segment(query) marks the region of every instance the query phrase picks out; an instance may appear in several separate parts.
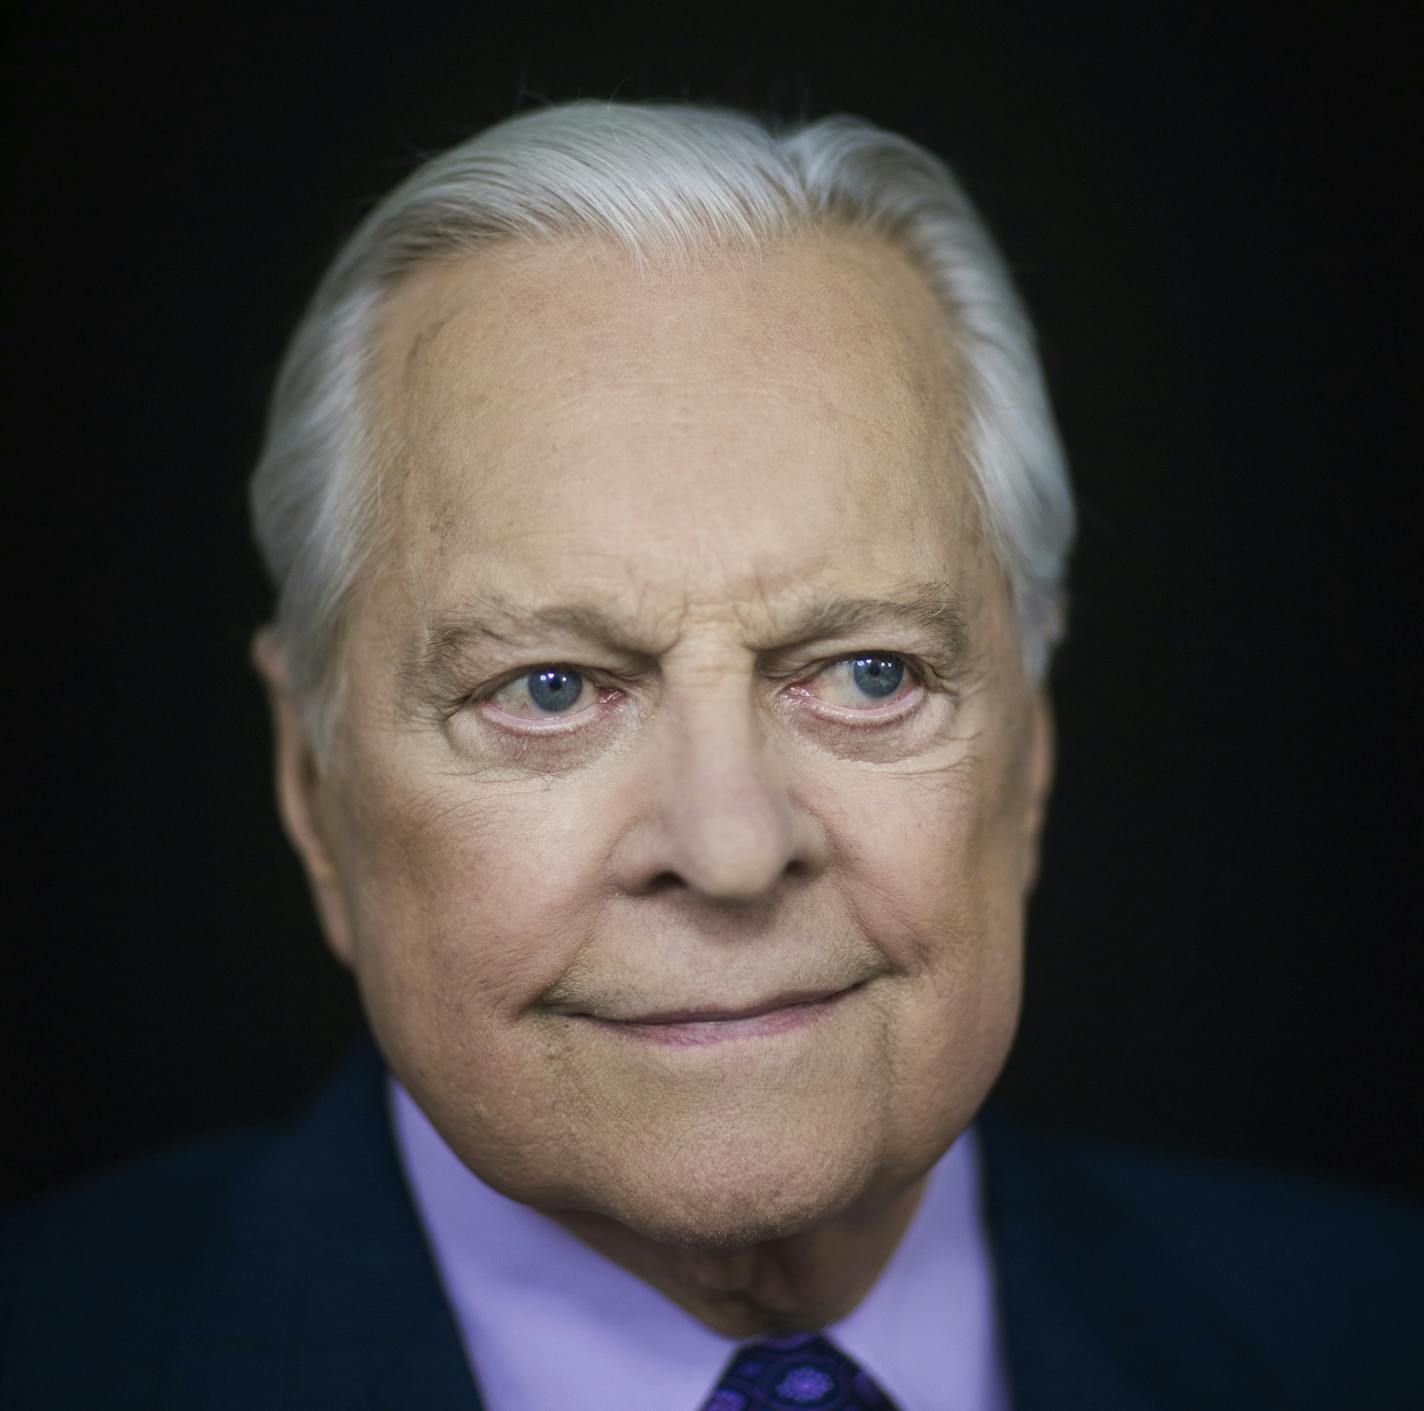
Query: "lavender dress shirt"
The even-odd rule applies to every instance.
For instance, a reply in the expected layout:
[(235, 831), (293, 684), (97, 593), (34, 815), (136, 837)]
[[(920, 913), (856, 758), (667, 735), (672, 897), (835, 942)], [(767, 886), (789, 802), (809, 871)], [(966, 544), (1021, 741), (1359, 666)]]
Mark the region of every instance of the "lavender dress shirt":
[[(648, 1284), (601, 1256), (547, 1217), (492, 1190), (459, 1161), (404, 1089), (391, 1078), (388, 1097), (397, 1150), (487, 1411), (699, 1411), (738, 1343), (709, 1329)], [(978, 1140), (971, 1128), (932, 1169), (923, 1199), (891, 1261), (859, 1307), (824, 1331), (907, 1411), (1008, 1411), (1009, 1401), (996, 1317), (991, 1254), (980, 1210)]]

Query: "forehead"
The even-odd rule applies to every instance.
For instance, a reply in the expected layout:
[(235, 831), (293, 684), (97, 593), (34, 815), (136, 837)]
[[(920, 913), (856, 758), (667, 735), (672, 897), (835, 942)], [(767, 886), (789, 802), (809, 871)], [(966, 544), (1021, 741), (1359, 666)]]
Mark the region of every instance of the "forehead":
[(923, 278), (900, 253), (871, 237), (817, 232), (761, 251), (716, 253), (691, 268), (638, 268), (623, 252), (586, 244), (504, 248), (422, 271), (401, 286), (389, 303), (378, 358), (381, 425), (392, 440), (382, 507), (389, 564), (417, 602), (441, 605), (470, 589), (557, 596), (589, 583), (666, 592), (686, 607), (703, 596), (815, 592), (819, 584), (844, 589), (848, 557), (860, 578), (944, 577), (977, 537), (959, 431), (964, 420), (952, 330)]

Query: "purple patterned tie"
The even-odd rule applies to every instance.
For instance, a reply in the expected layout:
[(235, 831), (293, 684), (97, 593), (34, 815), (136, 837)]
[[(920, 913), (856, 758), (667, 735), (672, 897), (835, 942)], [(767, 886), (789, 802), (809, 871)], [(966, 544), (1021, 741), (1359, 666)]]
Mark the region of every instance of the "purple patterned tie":
[(821, 1334), (812, 1332), (765, 1340), (742, 1348), (733, 1357), (701, 1411), (895, 1411), (895, 1405), (861, 1368)]

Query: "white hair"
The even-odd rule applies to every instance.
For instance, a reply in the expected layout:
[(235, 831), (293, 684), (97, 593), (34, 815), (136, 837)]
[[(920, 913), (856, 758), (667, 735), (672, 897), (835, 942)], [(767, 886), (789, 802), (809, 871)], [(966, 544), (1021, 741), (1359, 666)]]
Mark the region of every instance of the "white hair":
[(371, 211), (335, 256), (294, 333), (278, 375), (250, 496), (257, 540), (277, 590), (276, 628), (319, 749), (329, 737), (342, 622), (374, 535), (380, 476), (378, 435), (363, 409), (378, 315), (386, 295), (415, 267), (503, 242), (551, 240), (576, 235), (614, 241), (638, 260), (688, 260), (729, 241), (753, 247), (809, 227), (877, 231), (919, 266), (948, 314), (965, 374), (969, 456), (984, 525), (1013, 593), (1025, 668), (1032, 680), (1041, 676), (1061, 630), (1063, 581), (1075, 520), (1071, 488), (1026, 315), (993, 240), (946, 165), (914, 142), (848, 115), (781, 127), (721, 107), (581, 100), (507, 118), (421, 165)]

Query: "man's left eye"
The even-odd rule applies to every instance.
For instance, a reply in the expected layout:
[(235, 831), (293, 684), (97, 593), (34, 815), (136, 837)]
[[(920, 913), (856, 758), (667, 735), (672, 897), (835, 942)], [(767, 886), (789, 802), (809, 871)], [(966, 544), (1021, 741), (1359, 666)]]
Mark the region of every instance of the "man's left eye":
[(826, 665), (809, 684), (812, 693), (828, 703), (854, 709), (863, 709), (890, 704), (902, 697), (916, 684), (914, 675), (904, 659), (894, 654), (869, 652), (843, 658)]

